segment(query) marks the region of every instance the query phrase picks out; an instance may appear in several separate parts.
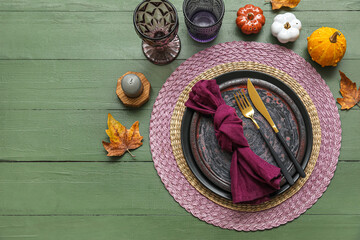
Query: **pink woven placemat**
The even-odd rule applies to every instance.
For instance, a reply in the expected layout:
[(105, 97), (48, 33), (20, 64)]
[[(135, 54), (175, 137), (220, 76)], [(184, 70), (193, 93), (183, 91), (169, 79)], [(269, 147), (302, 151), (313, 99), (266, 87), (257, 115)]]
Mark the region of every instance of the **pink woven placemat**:
[[(333, 95), (325, 82), (312, 66), (301, 57), (289, 49), (274, 44), (251, 42), (229, 42), (213, 46), (194, 55), (181, 64), (171, 75), (164, 84), (154, 104), (150, 122), (150, 146), (155, 168), (166, 188), (178, 203), (197, 218), (219, 227), (241, 231), (253, 231), (273, 228), (291, 221), (299, 216), (312, 206), (323, 193), (329, 184), (337, 165), (341, 142), (341, 125), (338, 110)], [(284, 71), (297, 81), (308, 93), (317, 109), (320, 121), (322, 141), (319, 156), (314, 170), (305, 185), (292, 197), (276, 207), (261, 212), (240, 212), (219, 206), (202, 195), (194, 188), (190, 184), (182, 174), (178, 167), (172, 152), (170, 137), (170, 122), (174, 107), (181, 92), (196, 76), (208, 69), (220, 64), (240, 61), (251, 61), (261, 63)]]

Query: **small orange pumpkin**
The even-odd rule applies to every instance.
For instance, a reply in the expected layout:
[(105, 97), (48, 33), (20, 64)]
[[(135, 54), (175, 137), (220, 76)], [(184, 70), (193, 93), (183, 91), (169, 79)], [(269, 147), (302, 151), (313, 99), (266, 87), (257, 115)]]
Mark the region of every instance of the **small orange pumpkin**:
[(338, 30), (333, 28), (325, 27), (321, 27), (313, 32), (307, 39), (308, 41), (308, 51), (313, 61), (314, 61), (321, 65), (322, 67), (327, 66), (336, 66), (338, 62), (342, 59), (346, 51), (346, 40), (343, 34)]
[(238, 10), (237, 13), (236, 23), (243, 33), (248, 35), (251, 34), (255, 34), (259, 32), (264, 24), (265, 24), (265, 17), (264, 17), (262, 9), (258, 7), (251, 4), (248, 4)]

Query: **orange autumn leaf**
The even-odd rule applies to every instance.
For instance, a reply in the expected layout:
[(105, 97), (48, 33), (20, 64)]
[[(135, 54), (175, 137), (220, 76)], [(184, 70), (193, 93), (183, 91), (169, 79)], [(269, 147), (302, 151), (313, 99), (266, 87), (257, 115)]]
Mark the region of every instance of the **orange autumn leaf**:
[(300, 0), (271, 0), (272, 5), (272, 9), (274, 10), (276, 9), (280, 9), (282, 7), (288, 7), (293, 8), (297, 6), (299, 4)]
[(120, 122), (116, 121), (110, 113), (108, 115), (108, 128), (106, 132), (110, 139), (110, 143), (103, 141), (101, 142), (108, 153), (107, 156), (121, 156), (127, 151), (134, 157), (129, 150), (138, 148), (143, 144), (142, 141), (143, 137), (140, 135), (139, 128), (139, 123), (137, 120), (130, 129), (126, 129)]
[(352, 82), (343, 72), (339, 71), (340, 73), (341, 78), (340, 83), (340, 92), (343, 97), (344, 98), (337, 98), (337, 102), (341, 105), (341, 109), (350, 109), (360, 101), (360, 86), (358, 90), (356, 84), (357, 83)]

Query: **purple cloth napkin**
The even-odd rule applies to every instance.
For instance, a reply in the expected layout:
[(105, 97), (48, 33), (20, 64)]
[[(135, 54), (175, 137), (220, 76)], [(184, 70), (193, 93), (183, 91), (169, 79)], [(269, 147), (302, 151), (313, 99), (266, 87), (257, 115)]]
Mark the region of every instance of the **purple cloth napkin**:
[(188, 100), (184, 105), (200, 113), (213, 116), (215, 132), (219, 144), (222, 149), (233, 153), (230, 171), (232, 199), (234, 203), (248, 203), (257, 204), (269, 200), (269, 195), (280, 188), (280, 184), (281, 176), (279, 168), (268, 163), (255, 154), (250, 148), (243, 132), (242, 120), (237, 115), (235, 109), (227, 105), (221, 96), (220, 89), (215, 80), (201, 80), (193, 87)]

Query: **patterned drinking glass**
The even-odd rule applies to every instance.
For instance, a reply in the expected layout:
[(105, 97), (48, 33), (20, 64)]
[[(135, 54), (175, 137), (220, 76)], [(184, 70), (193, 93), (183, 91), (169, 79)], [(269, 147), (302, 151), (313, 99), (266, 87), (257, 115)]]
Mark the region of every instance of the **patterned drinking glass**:
[(145, 55), (152, 63), (161, 65), (169, 63), (177, 57), (181, 48), (180, 40), (177, 34), (179, 25), (177, 12), (174, 6), (168, 0), (144, 0), (135, 9), (133, 18), (135, 29), (137, 33), (143, 41), (142, 44), (142, 48)]
[(225, 10), (224, 2), (221, 0), (184, 0), (183, 5), (183, 10), (185, 21), (188, 31), (189, 35), (196, 41), (204, 43), (214, 40), (217, 36), (221, 26)]

